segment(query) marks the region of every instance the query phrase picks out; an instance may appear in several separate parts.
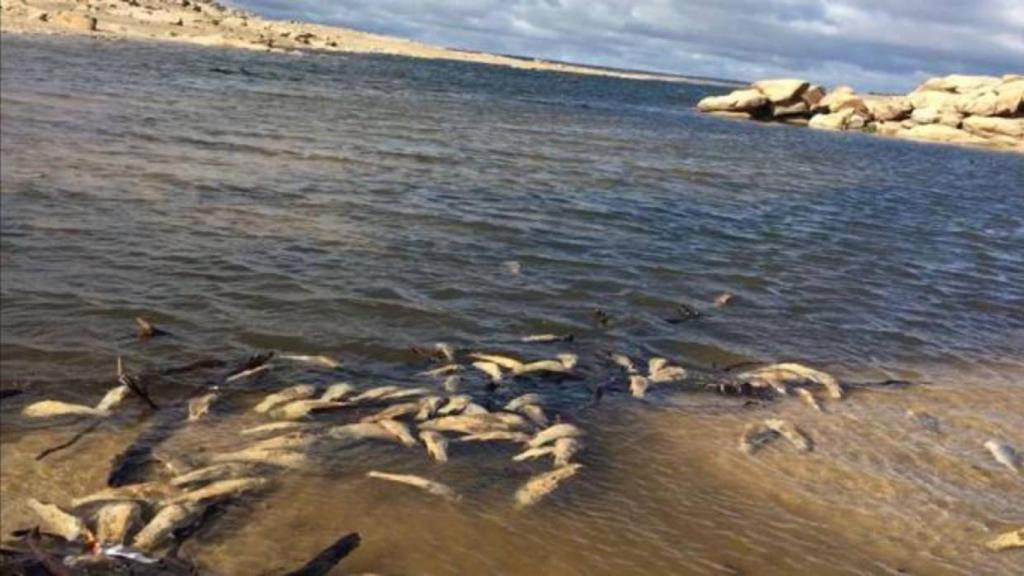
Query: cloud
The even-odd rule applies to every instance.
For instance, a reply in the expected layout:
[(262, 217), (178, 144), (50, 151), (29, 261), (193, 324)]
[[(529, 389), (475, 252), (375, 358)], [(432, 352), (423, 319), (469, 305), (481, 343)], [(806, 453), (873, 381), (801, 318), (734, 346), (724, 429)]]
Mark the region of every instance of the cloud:
[(599, 65), (735, 79), (751, 79), (775, 76), (798, 76), (829, 85), (847, 83), (866, 90), (906, 91), (926, 77), (951, 73), (1024, 73), (1024, 7), (1019, 0), (730, 0), (426, 0), (235, 0), (236, 4), (267, 16), (324, 22), (460, 48), (555, 59)]

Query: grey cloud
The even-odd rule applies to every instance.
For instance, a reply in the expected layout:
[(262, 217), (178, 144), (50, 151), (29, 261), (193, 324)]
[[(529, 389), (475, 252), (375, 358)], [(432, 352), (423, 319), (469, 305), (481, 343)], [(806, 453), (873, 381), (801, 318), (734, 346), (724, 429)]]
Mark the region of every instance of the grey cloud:
[(414, 0), (236, 0), (237, 4), (267, 16), (311, 20), (408, 37), (454, 47), (574, 61), (598, 65), (737, 79), (796, 75), (827, 84), (849, 83), (868, 90), (906, 90), (928, 76), (952, 73), (1024, 73), (1024, 0), (671, 0)]

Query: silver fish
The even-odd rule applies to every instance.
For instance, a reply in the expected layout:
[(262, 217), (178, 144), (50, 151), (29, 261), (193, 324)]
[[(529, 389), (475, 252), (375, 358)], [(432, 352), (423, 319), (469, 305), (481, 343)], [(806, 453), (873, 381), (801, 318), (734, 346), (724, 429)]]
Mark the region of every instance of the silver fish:
[(366, 475), (371, 478), (380, 479), (403, 484), (419, 488), (431, 494), (437, 495), (452, 501), (458, 501), (461, 497), (449, 486), (414, 475), (385, 473), (377, 471), (370, 471)]
[(462, 442), (481, 442), (504, 441), (519, 443), (525, 443), (530, 440), (530, 436), (522, 432), (502, 430), (491, 431), (464, 435), (458, 439)]
[(401, 444), (407, 447), (413, 447), (418, 445), (416, 438), (412, 435), (409, 427), (405, 424), (396, 420), (383, 420), (379, 422), (380, 426), (396, 437)]
[(813, 450), (813, 444), (808, 436), (800, 431), (796, 426), (789, 422), (781, 419), (767, 419), (764, 422), (767, 427), (777, 432), (801, 452), (809, 452)]
[(1019, 529), (1004, 533), (987, 543), (987, 547), (995, 551), (999, 551), (1008, 550), (1014, 548), (1024, 548), (1024, 528)]
[(93, 538), (92, 533), (81, 519), (63, 510), (56, 505), (43, 503), (30, 497), (27, 501), (28, 506), (41, 520), (40, 529), (44, 532), (58, 535), (70, 542), (77, 541), (80, 537), (90, 542)]
[(617, 353), (613, 353), (610, 357), (613, 363), (624, 369), (629, 374), (634, 374), (638, 372), (635, 365), (629, 357), (625, 355)]
[(226, 378), (225, 381), (229, 383), (238, 380), (254, 376), (271, 369), (273, 365), (267, 364), (263, 364), (253, 368), (234, 374)]
[(315, 386), (303, 384), (289, 387), (267, 396), (258, 404), (252, 409), (258, 413), (267, 413), (276, 407), (293, 401), (312, 397), (316, 392)]
[(393, 441), (397, 440), (395, 436), (378, 423), (356, 423), (332, 427), (327, 430), (327, 435), (338, 440), (356, 440), (371, 439)]
[(279, 358), (304, 363), (311, 364), (334, 369), (340, 367), (341, 363), (335, 359), (324, 355), (279, 355)]
[(544, 412), (542, 407), (534, 404), (532, 405), (521, 406), (518, 411), (520, 413), (525, 416), (535, 425), (542, 428), (549, 425), (549, 421)]
[(199, 397), (190, 399), (188, 403), (188, 422), (197, 421), (208, 414), (212, 405), (220, 396), (216, 393), (209, 393)]
[(128, 534), (136, 523), (141, 522), (141, 506), (135, 501), (108, 503), (96, 512), (96, 541), (102, 545), (119, 545), (123, 544)]
[(379, 422), (385, 420), (389, 420), (401, 418), (405, 416), (415, 415), (421, 410), (421, 406), (419, 402), (405, 402), (407, 403), (393, 404), (375, 413), (362, 418), (360, 421), (365, 422)]
[(460, 413), (473, 402), (472, 396), (466, 395), (456, 395), (448, 397), (447, 403), (437, 410), (436, 415), (441, 416), (452, 415)]
[(306, 430), (313, 426), (312, 424), (293, 421), (282, 421), (269, 423), (248, 428), (241, 430), (240, 433), (244, 435), (252, 435), (289, 430), (293, 431)]
[(320, 399), (324, 401), (337, 401), (344, 398), (356, 390), (351, 384), (344, 382), (340, 382), (332, 384), (326, 388)]
[(330, 400), (316, 399), (305, 399), (292, 401), (276, 407), (269, 412), (270, 417), (279, 420), (287, 420), (291, 421), (303, 419), (313, 412), (332, 410), (339, 410), (347, 408), (352, 404), (348, 402), (338, 402)]
[(499, 365), (491, 362), (483, 361), (472, 362), (472, 366), (478, 370), (483, 372), (489, 376), (493, 382), (497, 383), (504, 379)]
[(419, 436), (424, 443), (430, 456), (435, 460), (439, 462), (448, 462), (447, 450), (448, 446), (448, 440), (441, 434), (434, 431), (425, 430), (420, 432)]
[(173, 531), (191, 522), (201, 514), (204, 509), (203, 506), (190, 502), (167, 505), (160, 509), (135, 537), (132, 543), (132, 547), (144, 553), (150, 552), (166, 543)]
[(461, 377), (458, 375), (449, 375), (444, 381), (442, 385), (443, 390), (448, 393), (453, 393), (458, 392), (461, 384)]
[(1020, 473), (1020, 458), (1017, 452), (1007, 443), (993, 439), (984, 442), (984, 447), (991, 453), (997, 462), (1005, 466), (1015, 473)]
[(473, 359), (487, 363), (493, 364), (510, 371), (514, 372), (523, 367), (523, 362), (513, 358), (501, 355), (478, 353), (472, 353), (468, 356)]
[(644, 398), (651, 383), (649, 379), (638, 374), (634, 374), (629, 376), (629, 385), (632, 396), (636, 398)]
[(419, 404), (419, 409), (414, 419), (421, 422), (429, 419), (435, 416), (438, 410), (445, 401), (445, 398), (438, 396), (429, 396), (422, 399)]
[(269, 449), (249, 448), (233, 452), (216, 454), (210, 458), (211, 462), (217, 463), (230, 462), (248, 462), (283, 468), (296, 469), (305, 466), (309, 459), (305, 454), (283, 449)]
[(33, 418), (40, 418), (66, 416), (85, 416), (105, 418), (111, 414), (107, 411), (98, 409), (94, 407), (51, 400), (45, 400), (28, 405), (23, 409), (22, 415)]
[(179, 494), (180, 490), (166, 483), (154, 481), (111, 488), (105, 488), (99, 491), (85, 496), (72, 499), (71, 505), (74, 509), (87, 504), (98, 502), (127, 501), (132, 500), (145, 502), (159, 500)]
[(170, 480), (171, 485), (176, 486), (184, 486), (190, 484), (207, 482), (232, 478), (242, 477), (252, 472), (255, 463), (239, 462), (225, 462), (197, 469), (175, 477)]
[(545, 334), (539, 334), (529, 335), (522, 338), (521, 341), (525, 343), (549, 343), (570, 341), (574, 339), (572, 334), (553, 334), (547, 333)]
[(434, 377), (446, 376), (451, 375), (462, 370), (462, 366), (452, 363), (427, 371), (421, 372), (420, 375)]
[(539, 405), (543, 403), (543, 398), (538, 393), (527, 393), (513, 399), (504, 406), (505, 410), (512, 412), (517, 412), (521, 407), (529, 405)]
[(131, 389), (126, 385), (120, 385), (110, 389), (95, 407), (96, 410), (103, 412), (108, 412), (122, 403), (129, 393)]
[(819, 412), (824, 412), (824, 410), (811, 391), (805, 388), (797, 388), (796, 391), (797, 395), (809, 406), (813, 409)]
[(547, 428), (539, 432), (529, 441), (528, 446), (532, 448), (542, 446), (561, 438), (580, 437), (585, 433), (575, 425), (566, 423), (560, 423)]
[(781, 363), (767, 366), (740, 374), (737, 379), (750, 382), (752, 384), (772, 387), (784, 394), (788, 393), (788, 387), (806, 384), (817, 384), (825, 388), (832, 399), (842, 399), (844, 395), (842, 387), (834, 377), (824, 372), (796, 363)]
[(577, 474), (583, 466), (579, 464), (570, 464), (533, 477), (526, 482), (515, 494), (516, 506), (521, 509), (534, 505), (556, 489), (565, 481)]
[(199, 488), (168, 499), (166, 503), (170, 505), (177, 504), (198, 503), (236, 495), (258, 489), (267, 485), (267, 479), (260, 477), (245, 477), (234, 479), (220, 480)]

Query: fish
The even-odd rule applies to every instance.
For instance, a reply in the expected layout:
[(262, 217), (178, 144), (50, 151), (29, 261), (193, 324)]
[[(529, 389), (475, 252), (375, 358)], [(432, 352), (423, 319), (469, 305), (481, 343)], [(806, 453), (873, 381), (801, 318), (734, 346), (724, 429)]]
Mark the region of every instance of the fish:
[(543, 360), (529, 363), (514, 371), (516, 375), (538, 372), (548, 372), (560, 374), (569, 373), (574, 369), (578, 362), (578, 356), (574, 354), (570, 354), (566, 353), (557, 355), (555, 360)]
[(120, 385), (110, 389), (95, 407), (97, 411), (108, 413), (114, 408), (120, 405), (130, 392), (130, 388), (126, 385)]
[(460, 387), (461, 383), (461, 377), (458, 375), (449, 375), (444, 381), (442, 385), (443, 390), (448, 393), (454, 393), (458, 391)]
[(434, 417), (441, 405), (445, 402), (445, 398), (438, 396), (429, 396), (419, 401), (419, 409), (415, 416), (415, 420), (421, 422)]
[(88, 542), (94, 541), (93, 534), (81, 519), (63, 510), (56, 505), (41, 502), (30, 497), (27, 501), (28, 506), (41, 521), (40, 527), (41, 531), (57, 535), (70, 542), (82, 539)]
[(451, 501), (459, 501), (461, 498), (451, 487), (419, 476), (404, 474), (396, 474), (377, 471), (371, 471), (367, 473), (367, 477), (371, 478), (380, 479), (403, 484), (419, 488), (431, 494), (439, 496)]
[(202, 418), (208, 414), (213, 403), (219, 398), (219, 394), (215, 393), (209, 393), (198, 397), (190, 399), (188, 403), (188, 421), (193, 422)]
[(235, 462), (248, 462), (283, 468), (296, 469), (305, 466), (309, 459), (305, 454), (283, 449), (269, 449), (249, 448), (233, 452), (215, 454), (209, 460), (214, 463)]
[(997, 462), (1005, 466), (1015, 473), (1020, 473), (1020, 455), (1007, 443), (994, 439), (990, 439), (984, 443), (984, 447), (989, 451)]
[(763, 446), (778, 438), (780, 434), (763, 423), (752, 423), (747, 426), (741, 436), (739, 447), (741, 451), (749, 455), (753, 454)]
[(333, 369), (339, 368), (342, 364), (337, 360), (325, 355), (279, 355), (279, 358), (297, 362), (311, 364)]
[(338, 382), (328, 386), (319, 399), (323, 401), (337, 401), (344, 398), (356, 390), (351, 384), (345, 382)]
[(570, 465), (573, 457), (583, 449), (583, 442), (577, 438), (571, 437), (557, 439), (553, 446), (553, 451), (554, 459), (553, 464), (556, 468)]
[(632, 360), (626, 355), (617, 353), (613, 353), (610, 357), (613, 363), (619, 366), (629, 374), (635, 374), (639, 372)]
[(484, 407), (474, 402), (470, 402), (470, 403), (466, 405), (460, 413), (462, 415), (476, 415), (489, 414), (489, 411)]
[(196, 520), (206, 508), (193, 502), (185, 502), (178, 504), (172, 504), (162, 507), (153, 517), (135, 536), (132, 542), (132, 547), (144, 553), (150, 552), (164, 544), (174, 531)]
[(560, 423), (549, 427), (539, 432), (528, 442), (528, 446), (532, 448), (539, 447), (561, 438), (580, 437), (585, 433), (575, 425), (566, 423)]
[(66, 416), (83, 416), (104, 418), (110, 415), (108, 411), (98, 409), (94, 407), (51, 400), (44, 400), (29, 405), (24, 408), (22, 412), (23, 415), (31, 418), (42, 418)]
[(436, 411), (436, 415), (441, 416), (451, 415), (460, 413), (474, 401), (470, 395), (455, 395), (449, 397), (446, 403)]
[(365, 422), (377, 422), (385, 420), (397, 419), (406, 416), (419, 414), (421, 407), (421, 402), (405, 402), (407, 403), (393, 404), (375, 413), (362, 418), (360, 421)]
[(462, 442), (480, 442), (503, 441), (507, 441), (519, 443), (525, 443), (530, 440), (530, 436), (522, 432), (502, 430), (496, 430), (492, 431), (463, 435), (458, 439)]
[(809, 406), (819, 412), (824, 412), (824, 410), (811, 391), (806, 388), (796, 388), (796, 394)]
[(457, 364), (451, 363), (452, 364), (447, 364), (437, 368), (426, 371), (420, 373), (420, 375), (433, 377), (446, 376), (453, 374), (462, 370), (462, 366)]
[(670, 366), (663, 364), (658, 366), (657, 370), (650, 370), (648, 376), (651, 383), (663, 383), (676, 382), (687, 378), (687, 372), (684, 368), (677, 366)]
[(253, 411), (260, 413), (267, 413), (276, 407), (294, 401), (312, 397), (317, 392), (314, 386), (306, 384), (302, 384), (289, 387), (271, 394), (267, 396), (253, 408)]
[(523, 362), (513, 358), (500, 355), (480, 353), (470, 353), (469, 357), (476, 360), (493, 364), (510, 371), (515, 372), (523, 366)]
[(715, 297), (714, 302), (715, 307), (723, 307), (729, 304), (733, 300), (734, 296), (732, 293), (724, 292)]
[(763, 422), (768, 428), (778, 433), (788, 441), (801, 452), (809, 452), (813, 450), (813, 444), (809, 437), (788, 421), (780, 419), (768, 419)]
[(287, 403), (276, 407), (270, 411), (269, 416), (278, 420), (287, 420), (292, 421), (302, 419), (312, 412), (319, 411), (343, 409), (351, 406), (351, 403), (319, 399), (306, 399), (293, 401)]
[(536, 504), (559, 487), (563, 482), (576, 475), (583, 466), (579, 464), (570, 464), (535, 476), (529, 479), (515, 494), (516, 507), (522, 509)]
[(531, 421), (535, 426), (543, 428), (549, 425), (549, 421), (542, 407), (534, 404), (523, 406), (517, 411)]
[(247, 449), (256, 450), (274, 450), (287, 449), (306, 448), (313, 444), (316, 440), (316, 436), (300, 431), (273, 437), (259, 441), (247, 447)]
[(515, 398), (511, 400), (505, 405), (504, 409), (511, 412), (517, 412), (521, 407), (529, 405), (537, 405), (542, 404), (543, 400), (542, 396), (536, 393), (527, 393)]
[(797, 363), (781, 363), (770, 365), (740, 374), (737, 378), (742, 381), (747, 381), (754, 385), (769, 386), (786, 395), (790, 386), (806, 384), (816, 384), (824, 387), (832, 399), (843, 399), (844, 393), (841, 384), (832, 376), (826, 373)]
[(632, 396), (636, 398), (644, 398), (650, 385), (650, 380), (647, 378), (638, 374), (634, 374), (629, 377), (629, 385)]
[(532, 430), (533, 427), (527, 419), (518, 414), (506, 412), (496, 412), (485, 415), (502, 423), (510, 429), (515, 430)]
[(527, 343), (543, 343), (566, 342), (572, 342), (575, 338), (573, 334), (569, 333), (565, 334), (553, 334), (548, 333), (544, 334), (535, 334), (526, 336), (521, 339), (522, 342)]
[(225, 382), (229, 383), (238, 380), (251, 377), (267, 371), (271, 369), (272, 365), (268, 364), (264, 364), (234, 373), (225, 378)]
[(298, 569), (285, 574), (285, 576), (323, 576), (327, 574), (343, 559), (358, 547), (361, 542), (360, 535), (356, 533), (351, 533), (343, 536), (318, 554), (314, 558)]
[(177, 495), (181, 491), (167, 483), (153, 481), (110, 488), (106, 488), (94, 493), (85, 496), (71, 499), (71, 507), (76, 508), (98, 502), (104, 502), (127, 501), (131, 500), (144, 502), (157, 501)]
[(180, 487), (190, 484), (221, 480), (234, 477), (241, 477), (252, 472), (254, 464), (245, 462), (226, 462), (215, 464), (201, 468), (176, 476), (170, 480), (170, 485)]
[(661, 357), (656, 357), (648, 359), (648, 371), (649, 375), (653, 375), (663, 369), (668, 365), (668, 359)]
[(459, 414), (461, 415), (445, 416), (426, 421), (420, 424), (420, 429), (427, 430), (455, 432), (467, 434), (488, 432), (497, 430), (510, 431), (515, 428), (492, 414), (477, 414), (471, 415)]
[(146, 339), (169, 334), (163, 330), (156, 327), (153, 323), (142, 317), (135, 317), (135, 321), (137, 325), (137, 335), (139, 339)]
[(327, 435), (334, 439), (343, 440), (354, 440), (371, 439), (391, 441), (397, 441), (396, 437), (379, 423), (355, 423), (331, 427), (327, 431)]
[(554, 445), (533, 448), (529, 448), (513, 456), (512, 460), (518, 462), (535, 459), (553, 454), (555, 449)]
[(424, 430), (419, 433), (420, 438), (426, 446), (428, 454), (437, 462), (448, 462), (447, 450), (448, 446), (448, 440), (441, 434), (437, 432), (428, 430)]
[(404, 388), (396, 386), (381, 386), (366, 391), (354, 397), (349, 401), (352, 403), (362, 403), (378, 401), (396, 400), (413, 396), (421, 396), (429, 394), (430, 391), (424, 388)]
[(96, 528), (96, 541), (102, 545), (122, 545), (134, 525), (141, 521), (141, 507), (137, 502), (129, 501), (126, 502), (116, 502), (104, 505), (97, 511), (95, 524)]
[(273, 422), (244, 429), (240, 431), (240, 434), (247, 435), (253, 435), (271, 432), (278, 432), (284, 430), (304, 430), (310, 428), (312, 425), (308, 423), (289, 421), (283, 421), (281, 422)]
[(988, 548), (994, 551), (999, 551), (1008, 550), (1014, 548), (1024, 548), (1024, 528), (1010, 531), (1000, 535), (986, 544)]
[(383, 420), (378, 422), (384, 429), (390, 433), (404, 446), (409, 447), (413, 447), (419, 444), (418, 440), (413, 436), (408, 425), (396, 420)]
[(499, 366), (499, 365), (492, 362), (483, 361), (472, 362), (472, 366), (488, 375), (494, 383), (499, 383), (503, 379), (503, 375)]
[(170, 505), (179, 504), (199, 503), (233, 496), (258, 489), (267, 485), (268, 481), (261, 477), (242, 477), (244, 478), (229, 479), (217, 481), (197, 489), (176, 496), (167, 500), (166, 504)]
[(440, 342), (434, 344), (435, 350), (449, 363), (454, 362), (455, 358), (455, 352), (452, 346), (446, 343)]

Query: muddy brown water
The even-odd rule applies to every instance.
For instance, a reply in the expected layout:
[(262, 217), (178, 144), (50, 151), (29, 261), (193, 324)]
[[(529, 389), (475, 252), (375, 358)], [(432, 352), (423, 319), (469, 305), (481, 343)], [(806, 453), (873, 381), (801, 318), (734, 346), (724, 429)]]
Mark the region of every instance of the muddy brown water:
[[(581, 355), (582, 381), (516, 381), (489, 395), (479, 374), (466, 377), (466, 389), (483, 402), (539, 390), (553, 413), (587, 430), (581, 474), (534, 508), (516, 511), (512, 494), (543, 463), (513, 464), (511, 445), (452, 445), (449, 464), (433, 464), (424, 452), (381, 443), (316, 447), (308, 468), (275, 474), (268, 490), (236, 499), (183, 546), (180, 554), (211, 574), (276, 574), (295, 568), (344, 532), (359, 531), (364, 543), (335, 573), (438, 574), (1018, 574), (1024, 564), (1020, 551), (992, 553), (983, 544), (1000, 532), (1024, 525), (1024, 479), (997, 465), (981, 444), (998, 437), (1024, 450), (1024, 169), (1018, 156), (722, 121), (693, 114), (689, 106), (712, 88), (518, 72), (471, 65), (377, 57), (287, 57), (166, 46), (4, 36), (2, 55), (0, 199), (0, 384), (25, 391), (0, 404), (0, 521), (3, 533), (32, 525), (25, 498), (64, 503), (103, 487), (113, 459), (159, 418), (133, 400), (75, 446), (37, 462), (36, 453), (66, 440), (88, 423), (71, 419), (32, 421), (19, 414), (25, 404), (46, 398), (95, 404), (109, 383), (118, 354), (136, 371), (155, 369), (211, 356), (234, 361), (259, 350), (336, 356), (344, 365), (336, 371), (280, 362), (263, 377), (233, 384), (207, 420), (181, 427), (155, 448), (162, 456), (195, 464), (246, 444), (237, 431), (267, 420), (248, 410), (265, 393), (296, 382), (437, 386), (416, 373), (430, 366), (407, 349), (443, 340), (465, 350), (495, 350), (533, 359), (570, 351)], [(692, 390), (723, 364), (799, 359), (854, 383), (908, 378), (916, 387), (861, 389), (818, 414), (794, 399), (762, 404)], [(690, 383), (654, 387), (645, 402), (628, 398), (623, 381), (599, 359), (611, 349), (642, 359), (661, 354), (692, 369)], [(751, 457), (736, 448), (744, 425), (776, 415), (796, 422), (815, 442), (809, 455), (777, 442)], [(364, 477), (372, 469), (420, 474), (449, 484), (464, 496), (458, 504)], [(205, 374), (151, 381), (151, 390), (161, 407), (174, 406), (206, 386)], [(132, 339), (133, 317), (141, 313), (173, 334), (144, 342)], [(517, 338), (534, 332), (573, 332), (572, 343), (524, 345)], [(677, 301), (705, 312), (698, 320), (667, 323)], [(909, 408), (938, 418), (938, 433), (905, 416)], [(610, 326), (595, 325), (589, 313), (597, 306), (611, 314)], [(721, 310), (710, 303), (724, 290), (737, 296)], [(610, 384), (601, 402), (592, 404), (592, 390)]]

